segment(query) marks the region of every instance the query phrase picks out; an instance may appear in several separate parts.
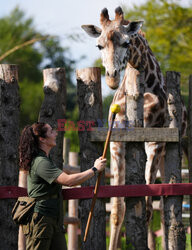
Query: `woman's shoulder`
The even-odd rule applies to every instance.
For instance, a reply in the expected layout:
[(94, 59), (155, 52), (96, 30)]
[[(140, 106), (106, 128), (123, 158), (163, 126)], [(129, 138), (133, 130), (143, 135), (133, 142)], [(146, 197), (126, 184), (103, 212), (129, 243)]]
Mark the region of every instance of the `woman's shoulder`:
[(45, 156), (37, 155), (39, 156), (37, 156), (32, 160), (32, 164), (30, 165), (35, 166), (36, 166), (40, 164), (40, 163), (43, 164), (41, 163), (49, 164), (50, 162), (49, 158), (48, 158)]

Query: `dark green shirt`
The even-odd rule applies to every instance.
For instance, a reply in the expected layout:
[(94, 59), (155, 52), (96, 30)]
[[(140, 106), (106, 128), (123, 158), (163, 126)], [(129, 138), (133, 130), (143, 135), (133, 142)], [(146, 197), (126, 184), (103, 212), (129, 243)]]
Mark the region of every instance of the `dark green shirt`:
[(34, 212), (36, 212), (40, 213), (45, 216), (57, 217), (59, 216), (60, 206), (60, 201), (59, 197), (61, 190), (61, 185), (60, 185), (53, 181), (62, 173), (62, 170), (56, 167), (50, 158), (46, 156), (45, 152), (40, 150), (38, 156), (37, 156), (33, 159), (27, 180), (27, 185), (28, 195), (31, 197), (37, 198), (38, 197), (45, 196), (46, 198), (36, 202)]

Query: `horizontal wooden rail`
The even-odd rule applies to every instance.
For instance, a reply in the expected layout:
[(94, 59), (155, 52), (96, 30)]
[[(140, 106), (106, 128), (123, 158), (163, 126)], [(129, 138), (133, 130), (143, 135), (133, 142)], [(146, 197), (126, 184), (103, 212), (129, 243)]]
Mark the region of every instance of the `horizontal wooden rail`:
[[(98, 193), (98, 198), (120, 197), (130, 197), (151, 196), (165, 196), (186, 195), (192, 195), (192, 183), (178, 183), (174, 184), (147, 184), (149, 185), (141, 184), (131, 185), (109, 186), (100, 186)], [(75, 188), (63, 190), (63, 198), (67, 200), (70, 199), (88, 199), (93, 197), (94, 189), (94, 187), (83, 187), (79, 188)]]
[[(113, 130), (110, 141), (114, 141), (133, 142), (178, 142), (179, 140), (179, 136), (178, 129), (176, 128), (135, 128), (131, 127), (126, 129), (115, 128)], [(92, 142), (95, 141), (105, 141), (106, 139), (107, 132), (107, 128), (103, 127), (98, 127), (100, 128), (93, 128), (91, 132), (90, 133), (90, 139)]]
[(80, 219), (76, 217), (66, 217), (65, 215), (64, 220), (64, 224), (80, 224)]
[[(131, 185), (109, 186), (100, 186), (98, 193), (98, 198), (121, 197), (128, 197), (151, 196), (164, 196), (187, 195), (192, 195), (192, 183), (178, 183), (174, 184), (147, 184), (149, 185), (141, 184)], [(63, 195), (63, 199), (67, 200), (72, 199), (92, 199), (94, 192), (94, 186), (88, 187), (74, 188), (66, 189), (62, 190)], [(0, 186), (0, 199), (7, 199), (16, 198), (20, 196), (27, 196), (27, 189), (16, 186)]]

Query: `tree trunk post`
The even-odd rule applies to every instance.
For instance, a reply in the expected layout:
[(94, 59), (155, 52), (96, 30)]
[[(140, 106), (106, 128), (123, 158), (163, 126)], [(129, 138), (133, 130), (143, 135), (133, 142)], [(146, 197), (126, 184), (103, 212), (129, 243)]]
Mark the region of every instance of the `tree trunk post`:
[[(57, 127), (60, 120), (62, 121), (65, 117), (66, 103), (66, 91), (65, 72), (64, 68), (51, 68), (43, 70), (44, 86), (43, 85), (44, 94), (44, 100), (42, 104), (39, 116), (39, 122), (43, 122), (47, 123), (53, 127)], [(57, 145), (57, 146), (52, 149), (51, 152), (51, 157), (58, 167), (62, 169), (63, 161), (63, 145), (64, 129), (60, 127), (58, 128)]]
[[(5, 186), (18, 185), (18, 155), (19, 133), (19, 111), (20, 101), (19, 97), (18, 74), (18, 67), (15, 65), (1, 64), (0, 67), (0, 185)], [(17, 249), (18, 233), (18, 227), (14, 223), (11, 217), (11, 212), (14, 205), (15, 201), (14, 199), (1, 199), (0, 202), (1, 213), (0, 222), (1, 227), (0, 240), (0, 249), (6, 249), (13, 250)]]
[[(147, 249), (147, 235), (146, 212), (146, 206), (145, 197), (136, 197), (132, 198), (125, 198), (126, 204), (125, 222), (126, 228), (126, 245), (132, 249)], [(126, 129), (134, 129), (134, 127), (143, 127), (143, 111), (144, 101), (143, 97), (144, 91), (144, 72), (141, 68), (139, 71), (134, 69), (125, 69), (131, 71), (127, 73), (137, 75), (132, 79), (136, 79), (135, 86), (130, 90), (126, 94), (126, 112), (129, 124), (132, 126)], [(146, 156), (143, 142), (126, 142), (126, 154), (125, 158), (126, 162), (126, 175), (125, 184), (145, 184), (145, 172)]]
[[(192, 75), (190, 75), (189, 80), (189, 90), (188, 107), (188, 159), (189, 177), (189, 182), (192, 183)], [(190, 219), (191, 237), (191, 249), (192, 247), (192, 196), (190, 196)]]
[[(48, 123), (50, 126), (58, 128), (58, 134), (56, 142), (57, 145), (51, 150), (50, 154), (53, 161), (59, 169), (63, 169), (63, 145), (64, 129), (60, 126), (65, 117), (66, 105), (66, 91), (65, 72), (64, 68), (51, 68), (43, 70), (44, 86), (43, 85), (44, 94), (44, 100), (42, 104), (39, 116), (39, 121), (42, 122)], [(60, 211), (62, 211), (62, 216), (60, 216), (60, 224), (63, 228), (64, 219), (63, 212), (63, 201), (61, 204)]]
[[(78, 126), (80, 146), (80, 162), (81, 172), (91, 168), (94, 164), (94, 162), (98, 157), (102, 156), (103, 147), (103, 143), (96, 143), (90, 142), (90, 133), (89, 135), (90, 128), (94, 123), (97, 124), (97, 119), (102, 119), (102, 107), (101, 84), (101, 73), (100, 68), (86, 68), (76, 71), (77, 85), (77, 89), (79, 109), (79, 122)], [(82, 244), (82, 249), (87, 250), (99, 250), (106, 250), (106, 237), (105, 206), (105, 202), (101, 199), (97, 199), (96, 204), (94, 210), (94, 214), (91, 223), (90, 228), (86, 242)], [(81, 200), (80, 203), (81, 232), (82, 243), (89, 213), (91, 206), (92, 199), (87, 200)], [(81, 185), (84, 186), (94, 186), (96, 181), (96, 177), (93, 177)], [(105, 184), (104, 183), (104, 178), (102, 177), (101, 185)]]
[[(182, 103), (180, 91), (180, 74), (176, 72), (171, 71), (166, 73), (166, 79), (168, 98), (168, 111), (170, 119), (169, 127), (172, 128), (177, 127), (179, 130), (180, 139), (179, 143), (166, 143), (165, 168), (165, 183), (182, 183), (181, 172), (181, 162), (182, 158), (181, 141), (181, 136), (182, 114)], [(184, 227), (182, 221), (182, 196), (169, 196), (163, 197), (164, 209), (164, 217), (165, 245), (165, 249), (174, 250), (185, 250), (185, 240), (186, 240)]]
[[(78, 250), (78, 233), (77, 235), (78, 228), (78, 224), (69, 224), (68, 227), (68, 250)], [(68, 216), (70, 217), (74, 217), (78, 218), (78, 201), (77, 199), (75, 200), (69, 200), (68, 203)], [(76, 152), (69, 152), (69, 165), (74, 167), (78, 166), (78, 153)]]

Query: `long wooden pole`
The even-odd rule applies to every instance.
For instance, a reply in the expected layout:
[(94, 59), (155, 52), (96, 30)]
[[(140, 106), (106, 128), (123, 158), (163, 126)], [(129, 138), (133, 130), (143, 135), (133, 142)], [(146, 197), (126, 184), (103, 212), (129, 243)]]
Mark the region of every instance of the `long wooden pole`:
[[(94, 191), (94, 195), (92, 201), (91, 208), (89, 214), (87, 223), (85, 231), (84, 239), (84, 243), (86, 241), (89, 230), (90, 225), (93, 214), (94, 207), (96, 202), (98, 190), (99, 187), (102, 174), (102, 172), (100, 172), (97, 178), (97, 179)], [(117, 113), (113, 113), (112, 118), (112, 120), (108, 131), (106, 140), (103, 153), (102, 158), (105, 158), (106, 156), (108, 146), (110, 141), (110, 137), (111, 135), (114, 122), (116, 114)]]
[[(189, 177), (189, 183), (192, 183), (192, 75), (190, 75), (189, 80), (189, 87), (188, 110), (188, 159)], [(192, 196), (190, 196), (190, 219), (191, 237), (191, 248), (192, 246)]]

